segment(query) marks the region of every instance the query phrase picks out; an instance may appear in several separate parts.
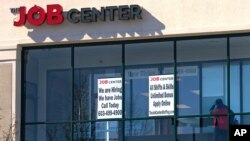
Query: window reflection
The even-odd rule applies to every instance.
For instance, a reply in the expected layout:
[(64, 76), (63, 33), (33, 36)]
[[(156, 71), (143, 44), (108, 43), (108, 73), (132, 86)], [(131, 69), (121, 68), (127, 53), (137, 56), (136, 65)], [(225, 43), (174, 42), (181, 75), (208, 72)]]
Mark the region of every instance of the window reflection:
[[(192, 115), (209, 114), (209, 108), (215, 99), (219, 97), (226, 101), (226, 94), (227, 96), (226, 88), (227, 84), (226, 65), (227, 53), (226, 38), (214, 38), (210, 39), (206, 39), (186, 40), (177, 41), (177, 91), (178, 97), (177, 101), (178, 115)], [(192, 71), (188, 70), (193, 67)]]
[(250, 42), (250, 36), (244, 36), (240, 37), (234, 37), (230, 38), (230, 53), (231, 65), (230, 63), (231, 70), (230, 74), (231, 78), (231, 82), (230, 95), (231, 105), (230, 105), (234, 111), (235, 112), (250, 112), (250, 109), (248, 99), (250, 99), (250, 90), (249, 86), (250, 80), (250, 73), (249, 75), (250, 68), (250, 64), (249, 60), (250, 56), (250, 50), (249, 46)]
[[(250, 36), (246, 37), (230, 37), (230, 69), (228, 70), (226, 38), (201, 39), (187, 40), (178, 40), (176, 45), (177, 69), (176, 95), (177, 107), (177, 125), (174, 125), (174, 121), (173, 117), (149, 117), (149, 76), (169, 74), (174, 74), (174, 45), (172, 41), (160, 42), (125, 44), (125, 58), (122, 58), (122, 45), (107, 45), (74, 47), (70, 48), (24, 49), (24, 83), (25, 109), (25, 139), (28, 141), (49, 141), (58, 140), (66, 141), (74, 139), (76, 141), (118, 141), (122, 140), (124, 134), (125, 140), (131, 141), (173, 140), (176, 133), (178, 141), (215, 141), (218, 135), (220, 135), (219, 140), (227, 141), (227, 129), (224, 131), (218, 130), (218, 121), (214, 122), (215, 117), (211, 115), (209, 110), (216, 99), (221, 98), (226, 107), (228, 99), (228, 83), (230, 82), (230, 109), (237, 115), (231, 116), (228, 120), (226, 115), (217, 115), (216, 118), (223, 118), (227, 125), (229, 119), (231, 124), (250, 124), (249, 115), (240, 115), (241, 113), (250, 112), (250, 107), (248, 103), (250, 96), (250, 60), (250, 51), (249, 47), (250, 41)], [(98, 93), (98, 79), (107, 78), (121, 78), (124, 74), (125, 78), (124, 90), (125, 99), (123, 99), (125, 104), (125, 118), (114, 119), (120, 121), (105, 121), (106, 119), (99, 120), (97, 117)], [(229, 82), (226, 73), (230, 71), (230, 80)], [(122, 65), (125, 65), (125, 72), (123, 72)], [(122, 59), (125, 59), (125, 64), (122, 64)], [(232, 122), (232, 117), (238, 122)], [(178, 130), (175, 134), (175, 126)], [(74, 63), (71, 63), (74, 56)], [(192, 118), (188, 118), (192, 114)], [(62, 122), (66, 124), (58, 124)], [(74, 53), (71, 52), (73, 48)]]
[(244, 36), (240, 37), (234, 37), (230, 38), (230, 59), (249, 59), (250, 57), (250, 47), (249, 49), (250, 41), (250, 36)]
[(227, 105), (227, 73), (226, 69), (227, 69), (226, 63), (206, 63), (202, 65), (202, 108), (202, 113), (205, 114), (209, 114), (209, 110), (214, 101), (219, 98), (223, 100), (223, 103)]
[(244, 60), (240, 61), (231, 61), (230, 70), (231, 68), (230, 75), (230, 100), (231, 102), (230, 107), (235, 113), (250, 112), (250, 109), (248, 103), (248, 99), (250, 99), (250, 90), (248, 85), (250, 82), (250, 73), (249, 75), (250, 67), (250, 62), (247, 60)]
[(250, 80), (250, 63), (249, 61), (245, 61), (242, 65), (243, 65), (242, 68), (242, 82), (243, 80), (242, 84), (243, 83), (242, 85), (243, 89), (242, 87), (243, 91), (242, 89), (243, 93), (242, 98), (241, 104), (242, 102), (242, 112), (250, 112), (249, 100), (250, 98), (250, 86), (249, 88)]
[[(194, 65), (189, 66), (185, 65), (181, 65), (176, 68), (181, 71), (177, 71), (178, 98), (178, 104), (177, 106), (179, 115), (184, 115), (199, 114), (200, 110), (200, 86), (200, 79), (199, 73), (200, 71), (198, 66)], [(193, 72), (189, 72), (186, 70), (190, 68), (194, 69), (193, 70)], [(187, 73), (182, 73), (185, 72)]]
[(231, 62), (230, 67), (230, 109), (235, 113), (237, 113), (241, 111), (241, 105), (239, 101), (240, 101), (241, 97), (241, 83), (242, 85), (240, 73), (241, 71), (240, 62), (236, 61), (235, 62)]
[(149, 105), (149, 76), (167, 74), (174, 74), (173, 67), (173, 42), (155, 42), (153, 43), (149, 43), (127, 44), (125, 47), (125, 63), (126, 67), (125, 74), (125, 104), (126, 102), (125, 108), (126, 118), (148, 117)]
[(174, 128), (173, 119), (169, 118), (170, 119), (159, 119), (141, 120), (130, 120), (125, 122), (125, 140), (128, 141), (153, 141), (151, 140), (158, 141), (163, 141), (167, 139), (169, 140), (167, 141), (173, 141), (174, 139)]
[(25, 136), (25, 141), (70, 141), (71, 137), (71, 128), (69, 124), (39, 124), (35, 125), (26, 125), (25, 130), (26, 135)]
[(75, 78), (74, 91), (74, 114), (73, 112), (74, 119), (79, 121), (84, 120), (90, 120), (92, 115), (91, 114), (91, 107), (95, 107), (95, 105), (92, 106), (91, 91), (92, 90), (90, 86), (91, 86), (92, 75), (90, 71), (81, 69), (75, 69), (75, 73), (74, 74)]
[(76, 123), (74, 126), (74, 141), (122, 141), (122, 126), (121, 122), (115, 121), (106, 121), (102, 122), (96, 122), (80, 123)]
[(72, 89), (71, 84), (71, 71), (67, 70), (49, 70), (51, 71), (47, 71), (47, 96), (46, 100), (47, 106), (46, 112), (47, 110), (47, 120), (50, 121), (56, 121), (60, 119), (63, 120), (67, 120), (67, 121), (71, 119), (71, 112), (70, 108), (71, 102), (71, 93)]
[(34, 122), (57, 121), (67, 121), (71, 119), (71, 107), (72, 86), (71, 59), (70, 48), (52, 48), (50, 49), (45, 49), (25, 50), (25, 76), (24, 80), (25, 84), (25, 87), (24, 91), (26, 95), (26, 101), (25, 105), (26, 109), (25, 114), (26, 117), (25, 122)]
[(196, 118), (179, 118), (178, 120), (177, 135), (177, 139), (180, 141), (227, 141), (228, 131), (228, 129), (222, 130), (220, 130), (216, 127), (214, 127), (213, 122), (213, 117), (208, 117), (202, 118), (198, 117)]
[(98, 102), (97, 98), (98, 94), (98, 79), (109, 78), (122, 78), (121, 70), (122, 60), (121, 58), (122, 54), (122, 50), (121, 45), (108, 45), (106, 46), (99, 46), (83, 47), (79, 47), (75, 48), (75, 53), (74, 60), (75, 58), (74, 81), (74, 118), (76, 121), (97, 120), (97, 108)]
[(230, 125), (250, 125), (250, 115), (249, 114), (245, 115), (239, 115), (235, 114), (237, 115), (231, 115), (230, 118)]

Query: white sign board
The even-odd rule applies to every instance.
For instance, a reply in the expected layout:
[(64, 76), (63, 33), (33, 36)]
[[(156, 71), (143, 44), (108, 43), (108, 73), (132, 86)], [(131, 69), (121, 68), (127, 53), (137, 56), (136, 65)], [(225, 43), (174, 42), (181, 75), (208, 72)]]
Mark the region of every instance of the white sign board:
[(149, 116), (167, 116), (174, 115), (174, 75), (172, 74), (170, 75), (161, 75), (149, 76)]
[(97, 119), (105, 119), (122, 118), (122, 78), (107, 78), (103, 79), (98, 79), (98, 97), (97, 104), (98, 102), (97, 109)]

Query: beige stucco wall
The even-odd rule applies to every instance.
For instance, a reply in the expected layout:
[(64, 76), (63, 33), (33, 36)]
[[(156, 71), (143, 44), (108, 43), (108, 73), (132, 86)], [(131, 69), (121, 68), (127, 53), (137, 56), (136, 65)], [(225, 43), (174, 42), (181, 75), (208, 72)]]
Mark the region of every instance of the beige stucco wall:
[[(250, 20), (249, 16), (250, 10), (250, 0), (244, 0), (239, 1), (229, 0), (168, 0), (157, 0), (159, 1), (151, 0), (101, 0), (69, 0), (71, 1), (63, 0), (59, 2), (55, 0), (28, 0), (22, 1), (8, 0), (1, 5), (1, 13), (5, 15), (0, 18), (1, 27), (0, 25), (1, 31), (0, 48), (13, 48), (16, 44), (50, 42), (73, 41), (96, 39), (103, 39), (131, 37), (165, 36), (172, 36), (178, 34), (203, 33), (212, 32), (249, 31), (250, 27)], [(140, 4), (143, 8), (143, 20), (129, 21), (102, 22), (87, 24), (80, 23), (75, 25), (67, 22), (61, 25), (51, 26), (44, 25), (40, 27), (27, 26), (19, 27), (13, 27), (13, 20), (19, 16), (10, 13), (10, 8), (16, 8), (22, 6), (26, 6), (28, 9), (36, 4), (46, 9), (47, 4), (61, 4), (65, 12), (72, 8), (92, 7), (96, 7), (118, 5)]]
[(4, 140), (2, 137), (8, 132), (10, 125), (11, 127), (12, 119), (11, 111), (12, 107), (12, 86), (12, 64), (10, 63), (1, 63), (0, 66), (0, 140)]

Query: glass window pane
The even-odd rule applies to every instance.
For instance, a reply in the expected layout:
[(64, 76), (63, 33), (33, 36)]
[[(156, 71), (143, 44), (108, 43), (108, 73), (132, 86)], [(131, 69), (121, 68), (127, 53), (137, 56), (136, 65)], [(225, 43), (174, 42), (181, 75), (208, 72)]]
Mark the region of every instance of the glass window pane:
[(226, 88), (227, 84), (226, 71), (227, 47), (226, 42), (226, 38), (214, 38), (210, 39), (206, 39), (186, 40), (177, 41), (177, 90), (178, 94), (177, 105), (179, 115), (194, 115), (205, 114), (209, 113), (209, 109), (211, 105), (216, 98), (218, 93), (222, 94), (222, 99), (226, 101)]
[(158, 141), (163, 141), (167, 139), (169, 141), (174, 141), (174, 120), (170, 118), (166, 119), (158, 119), (140, 120), (130, 120), (125, 122), (125, 140), (128, 141), (153, 141), (151, 140)]
[(250, 115), (234, 115), (230, 116), (230, 124), (233, 125), (250, 125)]
[(216, 100), (217, 99), (222, 99), (223, 103), (225, 104), (227, 101), (227, 75), (226, 68), (227, 70), (226, 63), (210, 63), (208, 64), (203, 64), (202, 67), (202, 114), (208, 114), (210, 113), (209, 110), (211, 106)]
[(250, 98), (250, 86), (249, 88), (250, 80), (250, 63), (249, 61), (245, 61), (244, 63), (243, 61), (242, 72), (242, 92), (243, 90), (242, 97), (242, 101), (239, 103), (242, 103), (242, 112), (250, 112), (249, 100)]
[(240, 76), (241, 70), (240, 72), (241, 67), (239, 66), (242, 65), (238, 62), (231, 62), (230, 67), (230, 108), (234, 113), (238, 113), (241, 112), (241, 94), (242, 96), (241, 91), (242, 88), (241, 83), (242, 85)]
[[(249, 72), (250, 70), (250, 64), (249, 60), (250, 56), (250, 36), (243, 36), (239, 37), (234, 37), (230, 38), (230, 52), (231, 66), (234, 70), (231, 71), (231, 77), (233, 77), (233, 79), (231, 79), (231, 97), (232, 101), (230, 106), (233, 108), (234, 112), (250, 112), (250, 108), (248, 102), (249, 97), (250, 99), (250, 88), (249, 90), (250, 76)], [(236, 69), (235, 63), (233, 63), (237, 61), (238, 63), (237, 68), (237, 72), (235, 69)], [(237, 95), (237, 99), (235, 99), (236, 97)], [(236, 82), (234, 81), (237, 80)]]
[(230, 82), (230, 97), (231, 95), (230, 99), (231, 103), (230, 102), (230, 107), (233, 111), (235, 113), (250, 112), (250, 108), (248, 102), (250, 98), (250, 90), (249, 86), (250, 80), (250, 73), (249, 75), (250, 67), (250, 62), (247, 60), (242, 60), (240, 61), (231, 61)]
[(126, 65), (135, 65), (152, 64), (171, 63), (173, 63), (174, 60), (173, 55), (173, 42), (154, 42), (150, 43), (142, 43), (130, 44), (126, 44), (125, 53), (125, 61)]
[(25, 128), (25, 141), (69, 141), (71, 138), (71, 126), (68, 124), (46, 124), (48, 125), (43, 124), (39, 124), (37, 125), (26, 125)]
[[(118, 110), (122, 110), (122, 100), (110, 100), (104, 99), (106, 100), (101, 101), (98, 96), (98, 88), (99, 84), (98, 80), (102, 79), (111, 80), (112, 78), (121, 79), (122, 75), (121, 73), (122, 59), (122, 50), (121, 45), (105, 45), (103, 46), (96, 46), (80, 47), (76, 47), (74, 51), (75, 53), (74, 60), (75, 58), (74, 87), (74, 119), (78, 121), (89, 120), (93, 120), (98, 119), (98, 114), (96, 113), (104, 110), (98, 110), (98, 103), (102, 102), (106, 104), (113, 103), (119, 103), (118, 109), (114, 108), (109, 105), (102, 109), (113, 110), (111, 111)], [(112, 84), (107, 84), (105, 88), (109, 86), (112, 87)], [(102, 116), (105, 118), (112, 117), (111, 116)], [(121, 91), (118, 95), (122, 96)], [(109, 94), (110, 96), (112, 92)], [(121, 89), (121, 84), (120, 87)], [(116, 112), (111, 112), (114, 113)]]
[[(195, 65), (181, 65), (177, 67), (177, 81), (178, 87), (177, 85), (178, 91), (178, 97), (177, 101), (178, 115), (190, 115), (199, 114), (200, 112), (200, 88), (200, 76), (199, 71), (200, 73), (199, 66)], [(185, 71), (189, 69), (192, 69), (192, 72)], [(188, 73), (183, 73), (186, 72)]]
[(74, 61), (75, 68), (84, 68), (99, 67), (103, 67), (120, 66), (122, 61), (122, 52), (121, 45), (101, 45), (99, 46), (90, 46), (76, 47), (74, 51), (74, 53), (75, 63)]
[[(47, 108), (46, 110), (48, 114), (47, 116), (47, 120), (50, 121), (55, 121), (59, 119), (64, 120), (62, 119), (69, 120), (71, 119), (70, 109), (71, 105), (71, 94), (72, 88), (67, 86), (71, 86), (72, 81), (71, 72), (70, 70), (50, 70), (52, 71), (47, 71), (47, 84), (49, 87), (47, 88), (47, 92), (48, 94), (46, 98), (47, 104)], [(63, 113), (66, 112), (67, 114)]]
[(221, 116), (217, 118), (222, 118), (222, 120), (226, 122), (223, 122), (217, 123), (221, 125), (218, 125), (214, 126), (213, 121), (214, 120), (213, 117), (206, 117), (202, 118), (198, 117), (194, 118), (180, 118), (178, 119), (177, 136), (178, 141), (195, 141), (193, 140), (202, 141), (214, 141), (212, 140), (219, 141), (227, 141), (228, 131), (228, 118), (225, 116)]
[(173, 42), (155, 42), (153, 43), (144, 43), (130, 44), (126, 44), (125, 49), (125, 63), (126, 67), (125, 74), (125, 113), (127, 118), (145, 117), (149, 117), (149, 76), (168, 74), (174, 74), (173, 63)]
[(71, 119), (71, 106), (72, 86), (71, 63), (71, 48), (54, 48), (52, 49), (39, 49), (25, 50), (25, 79), (25, 87), (24, 91), (26, 96), (25, 99), (26, 103), (25, 104), (26, 109), (25, 112), (26, 122), (31, 122), (54, 121), (67, 121)]
[(103, 122), (98, 122), (80, 123), (76, 123), (74, 126), (74, 141), (122, 141), (122, 122), (114, 121), (105, 121)]
[(237, 59), (250, 58), (250, 36), (246, 36), (244, 37), (236, 37), (230, 38), (230, 59)]
[(189, 40), (177, 41), (177, 61), (180, 62), (188, 62), (203, 61), (222, 60), (227, 59), (227, 53), (226, 38), (214, 38), (210, 39), (203, 39)]

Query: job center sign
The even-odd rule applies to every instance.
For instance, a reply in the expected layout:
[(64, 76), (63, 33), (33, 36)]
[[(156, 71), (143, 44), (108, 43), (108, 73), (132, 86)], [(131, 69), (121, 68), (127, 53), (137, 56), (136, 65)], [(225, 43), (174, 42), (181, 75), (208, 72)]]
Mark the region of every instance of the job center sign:
[(100, 21), (104, 22), (108, 20), (110, 21), (119, 20), (129, 20), (142, 19), (141, 12), (142, 14), (142, 8), (138, 5), (128, 5), (114, 6), (110, 6), (102, 7), (98, 9), (94, 7), (92, 8), (83, 8), (79, 9), (73, 8), (66, 12), (64, 11), (62, 6), (58, 4), (50, 4), (52, 5), (47, 5), (47, 8), (45, 9), (41, 7), (36, 5), (28, 9), (24, 6), (21, 6), (18, 11), (19, 11), (19, 16), (18, 20), (14, 21), (14, 26), (22, 26), (26, 24), (26, 22), (34, 26), (39, 26), (45, 23), (49, 25), (58, 25), (63, 23), (65, 19), (71, 23), (88, 23)]

